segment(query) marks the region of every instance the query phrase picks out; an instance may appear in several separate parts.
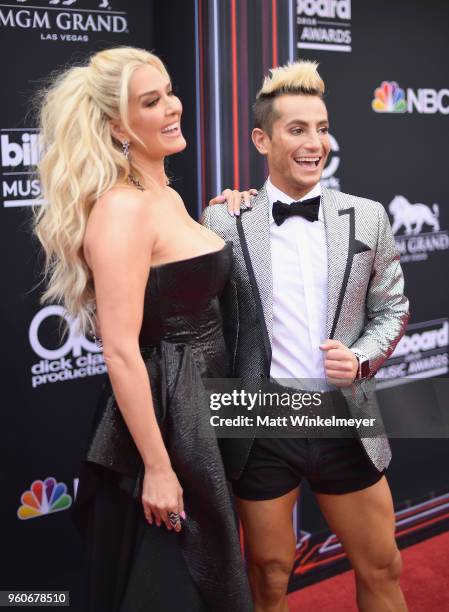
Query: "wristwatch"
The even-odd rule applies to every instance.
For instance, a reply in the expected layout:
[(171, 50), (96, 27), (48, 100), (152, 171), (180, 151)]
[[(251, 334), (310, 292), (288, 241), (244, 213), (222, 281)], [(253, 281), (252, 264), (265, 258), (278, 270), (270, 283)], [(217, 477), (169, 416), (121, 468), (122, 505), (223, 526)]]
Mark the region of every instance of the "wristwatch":
[(355, 355), (357, 359), (358, 363), (358, 368), (357, 373), (355, 379), (360, 380), (369, 377), (370, 371), (370, 365), (369, 358), (364, 354), (358, 351), (351, 349)]

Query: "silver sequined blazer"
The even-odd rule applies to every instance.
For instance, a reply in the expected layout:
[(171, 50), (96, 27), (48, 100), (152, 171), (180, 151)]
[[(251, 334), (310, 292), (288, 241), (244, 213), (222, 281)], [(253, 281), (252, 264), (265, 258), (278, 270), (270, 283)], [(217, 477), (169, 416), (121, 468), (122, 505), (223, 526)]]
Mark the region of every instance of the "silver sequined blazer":
[[(370, 377), (342, 390), (353, 417), (375, 417), (382, 422), (374, 392), (374, 374), (393, 351), (404, 331), (409, 317), (407, 298), (403, 295), (404, 279), (388, 217), (382, 205), (374, 201), (323, 188), (321, 197), (328, 253), (327, 336), (366, 354), (370, 361)], [(202, 223), (226, 240), (233, 241), (233, 273), (222, 299), (224, 331), (232, 362), (232, 376), (248, 381), (269, 376), (270, 367), (273, 319), (273, 298), (269, 224), (269, 204), (265, 185), (252, 200), (252, 208), (242, 212), (239, 219), (228, 215), (226, 204), (209, 206), (203, 212)], [(221, 441), (224, 460), (228, 475), (232, 478), (238, 478), (245, 465), (253, 439), (228, 439)], [(391, 461), (391, 451), (386, 435), (360, 439), (368, 456), (379, 471), (385, 469)]]

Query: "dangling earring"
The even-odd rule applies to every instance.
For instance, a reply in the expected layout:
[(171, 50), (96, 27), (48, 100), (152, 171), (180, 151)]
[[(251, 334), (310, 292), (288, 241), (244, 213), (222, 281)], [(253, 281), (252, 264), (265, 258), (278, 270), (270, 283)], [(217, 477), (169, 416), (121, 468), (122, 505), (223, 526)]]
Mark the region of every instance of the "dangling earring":
[[(130, 173), (128, 176), (128, 181), (141, 191), (144, 191), (145, 189), (138, 179), (135, 177)], [(122, 144), (122, 151), (124, 156), (128, 162), (130, 162), (129, 155), (129, 148), (130, 144), (128, 140), (124, 140)]]
[(122, 150), (123, 154), (127, 161), (129, 161), (129, 146), (130, 144), (128, 140), (124, 140), (122, 144)]

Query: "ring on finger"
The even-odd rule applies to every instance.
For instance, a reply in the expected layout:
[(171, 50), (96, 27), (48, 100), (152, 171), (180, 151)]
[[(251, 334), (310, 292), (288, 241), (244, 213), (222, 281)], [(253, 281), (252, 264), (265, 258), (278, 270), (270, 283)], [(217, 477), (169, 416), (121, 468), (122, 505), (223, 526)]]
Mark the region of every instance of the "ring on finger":
[(179, 522), (180, 524), (180, 517), (179, 513), (171, 512), (168, 513), (168, 517), (170, 524), (174, 527), (176, 527)]

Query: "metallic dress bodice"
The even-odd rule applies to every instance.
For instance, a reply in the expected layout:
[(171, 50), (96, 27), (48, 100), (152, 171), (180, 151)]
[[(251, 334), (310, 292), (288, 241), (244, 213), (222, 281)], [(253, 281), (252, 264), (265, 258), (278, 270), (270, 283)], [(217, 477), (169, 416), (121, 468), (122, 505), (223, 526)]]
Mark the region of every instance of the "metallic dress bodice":
[(145, 294), (143, 321), (139, 341), (142, 352), (147, 355), (148, 350), (165, 343), (179, 346), (188, 345), (194, 356), (198, 359), (202, 375), (213, 376), (224, 376), (226, 372), (226, 358), (219, 301), (219, 297), (230, 273), (232, 258), (232, 244), (227, 242), (221, 250), (191, 258), (154, 267), (151, 270)]

